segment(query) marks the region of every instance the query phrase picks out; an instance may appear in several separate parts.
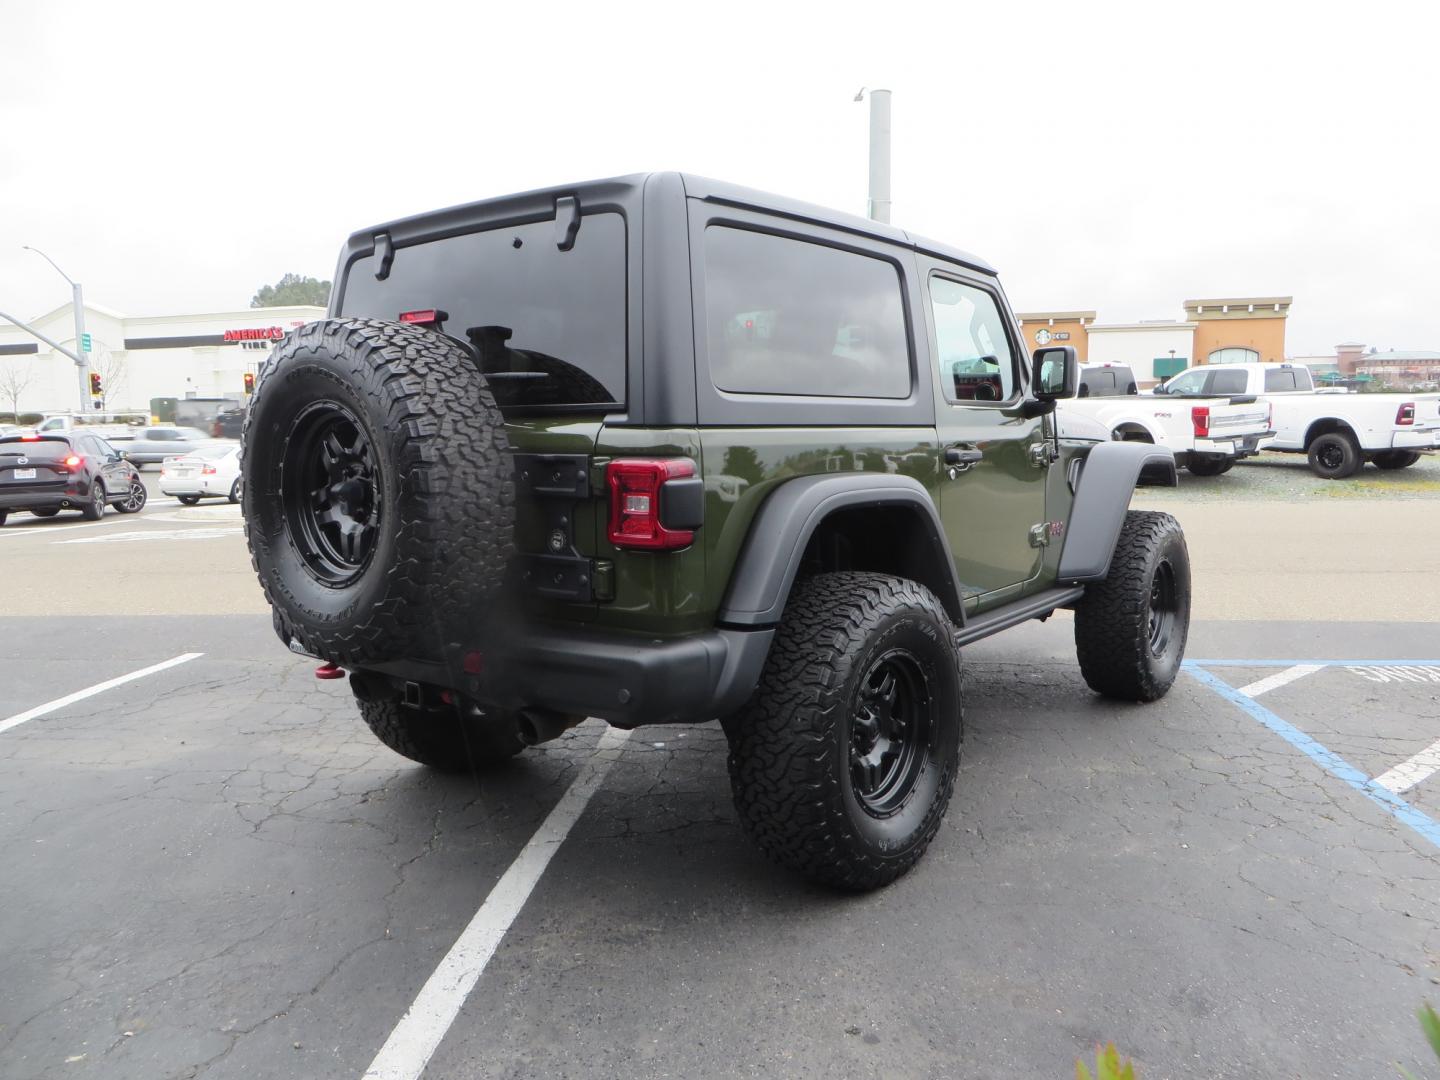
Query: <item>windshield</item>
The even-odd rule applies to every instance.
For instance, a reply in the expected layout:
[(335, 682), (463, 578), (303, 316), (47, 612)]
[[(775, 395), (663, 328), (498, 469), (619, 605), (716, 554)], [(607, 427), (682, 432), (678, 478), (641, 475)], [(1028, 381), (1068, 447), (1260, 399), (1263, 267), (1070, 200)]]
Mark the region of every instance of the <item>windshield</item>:
[(376, 280), (373, 255), (356, 260), (348, 270), (339, 313), (394, 320), (405, 311), (435, 309), (445, 312), (442, 332), (473, 347), (499, 405), (524, 409), (621, 408), (626, 388), (626, 226), (620, 213), (586, 214), (569, 250), (559, 250), (551, 220), (461, 235), (397, 249), (387, 278)]

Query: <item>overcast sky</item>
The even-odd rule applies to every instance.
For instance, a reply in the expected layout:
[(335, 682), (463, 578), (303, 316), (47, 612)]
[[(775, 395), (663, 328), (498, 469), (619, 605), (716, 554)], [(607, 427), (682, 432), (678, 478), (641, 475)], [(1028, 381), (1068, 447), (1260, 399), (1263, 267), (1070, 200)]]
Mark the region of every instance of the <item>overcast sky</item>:
[(1184, 298), (1293, 294), (1287, 346), (1292, 354), (1322, 353), (1347, 338), (1383, 347), (1440, 349), (1440, 76), (1434, 4), (1169, 4), (1043, 3), (705, 4), (283, 3), (255, 0), (240, 4), (0, 0), (5, 43), (0, 92), (0, 309), (28, 318), (69, 300), (66, 283), (22, 243), (42, 248), (85, 287), (87, 300), (136, 315), (244, 308), (257, 287), (291, 271), (328, 278), (346, 233), (391, 217), (537, 186), (656, 168), (692, 171), (864, 213), (868, 105), (851, 101), (861, 84), (894, 90), (894, 223), (980, 253), (998, 267), (1016, 309), (1098, 309), (1102, 322), (1181, 317)]

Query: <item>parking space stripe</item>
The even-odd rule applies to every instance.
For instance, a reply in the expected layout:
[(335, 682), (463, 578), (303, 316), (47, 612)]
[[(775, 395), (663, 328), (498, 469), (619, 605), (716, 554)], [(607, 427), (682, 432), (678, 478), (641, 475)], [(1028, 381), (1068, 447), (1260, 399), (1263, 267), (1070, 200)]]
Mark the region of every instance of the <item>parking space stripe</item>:
[[(1435, 846), (1440, 849), (1440, 824), (1367, 776), (1304, 732), (1295, 727), (1248, 696), (1199, 666), (1198, 662), (1186, 660), (1182, 666), (1190, 675), (1236, 706), (1309, 757), (1329, 773), (1352, 787)], [(1234, 666), (1228, 661), (1216, 661), (1217, 665)]]
[(1240, 688), (1240, 692), (1252, 698), (1295, 681), (1305, 676), (1324, 669), (1324, 664), (1298, 664), (1276, 674), (1268, 676)]
[(427, 981), (364, 1074), (364, 1080), (418, 1080), (515, 918), (520, 912), (549, 863), (618, 757), (618, 750), (630, 736), (630, 731), (608, 728), (601, 737), (595, 753), (486, 898), (480, 908)]
[(1418, 754), (1374, 778), (1374, 783), (1394, 793), (1398, 794), (1415, 786), (1440, 770), (1440, 739)]
[(1213, 667), (1240, 668), (1255, 667), (1288, 667), (1302, 665), (1315, 665), (1322, 667), (1346, 666), (1355, 667), (1377, 667), (1400, 666), (1433, 667), (1440, 666), (1440, 659), (1407, 660), (1385, 659), (1333, 659), (1329, 660), (1299, 659), (1208, 659), (1187, 659), (1184, 664), (1188, 667), (1206, 668)]
[(122, 685), (177, 666), (204, 655), (203, 653), (188, 653), (178, 655), (160, 663), (104, 681), (12, 716), (0, 722), (0, 733), (6, 732), (28, 721)]

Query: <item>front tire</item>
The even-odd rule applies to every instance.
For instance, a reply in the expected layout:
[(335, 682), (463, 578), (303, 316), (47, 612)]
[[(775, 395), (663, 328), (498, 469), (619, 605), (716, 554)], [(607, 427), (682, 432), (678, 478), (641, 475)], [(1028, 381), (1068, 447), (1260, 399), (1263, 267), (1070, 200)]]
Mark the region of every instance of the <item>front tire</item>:
[(1316, 437), (1309, 446), (1307, 456), (1309, 466), (1314, 474), (1325, 479), (1342, 479), (1350, 477), (1362, 467), (1363, 461), (1359, 448), (1353, 436), (1343, 431), (1333, 431)]
[(937, 832), (949, 804), (958, 768), (962, 725), (962, 698), (958, 655), (949, 616), (933, 594), (914, 582), (873, 573), (846, 572), (817, 575), (795, 586), (754, 697), (726, 723), (732, 791), (742, 826), (768, 857), (816, 882), (853, 891), (875, 889), (894, 880), (916, 865)]
[(1420, 453), (1414, 451), (1392, 450), (1375, 453), (1372, 459), (1377, 468), (1388, 471), (1407, 468), (1417, 463), (1421, 457)]
[(363, 674), (352, 674), (351, 685), (363, 719), (374, 735), (390, 749), (414, 761), (445, 772), (467, 772), (488, 770), (502, 765), (525, 748), (518, 736), (513, 718), (503, 714), (483, 714), (472, 707), (455, 705), (430, 708), (415, 708), (404, 705), (397, 694), (381, 682), (373, 683)]
[(115, 508), (117, 512), (125, 514), (138, 513), (145, 505), (148, 498), (148, 492), (142, 482), (137, 479), (132, 482), (126, 498), (116, 504)]
[(1148, 702), (1165, 696), (1178, 674), (1188, 636), (1191, 601), (1190, 562), (1183, 532), (1177, 521), (1167, 513), (1127, 511), (1105, 581), (1089, 585), (1075, 610), (1074, 630), (1078, 660), (1085, 682), (1097, 693), (1121, 700)]
[(232, 504), (239, 504), (241, 496), (241, 482), (238, 477), (233, 483), (228, 495), (228, 501)]

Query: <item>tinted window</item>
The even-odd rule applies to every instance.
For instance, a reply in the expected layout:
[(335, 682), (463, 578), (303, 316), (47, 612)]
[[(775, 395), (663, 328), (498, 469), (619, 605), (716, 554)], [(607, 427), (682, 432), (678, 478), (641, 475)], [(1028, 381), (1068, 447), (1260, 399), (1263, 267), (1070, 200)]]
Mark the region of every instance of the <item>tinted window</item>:
[(732, 392), (844, 397), (906, 398), (911, 390), (911, 365), (898, 268), (886, 260), (774, 235), (716, 226), (705, 233), (705, 283), (707, 335), (712, 382), (720, 389)]
[(1168, 381), (1165, 385), (1168, 393), (1182, 395), (1199, 395), (1202, 391), (1207, 373), (1202, 369), (1195, 369), (1183, 373)]
[(43, 439), (31, 441), (0, 439), (0, 458), (12, 461), (15, 457), (24, 456), (33, 461), (57, 460), (68, 455), (71, 450), (70, 441), (63, 439)]
[(621, 405), (624, 401), (626, 354), (626, 236), (624, 219), (617, 213), (585, 214), (570, 251), (558, 250), (554, 220), (466, 234), (395, 250), (390, 276), (377, 282), (373, 256), (357, 260), (347, 273), (341, 313), (395, 320), (401, 312), (436, 308), (448, 313), (443, 332), (475, 346), (496, 398), (503, 407), (530, 408)]
[(1291, 370), (1266, 371), (1264, 387), (1266, 391), (1280, 391), (1297, 389), (1297, 382), (1295, 372)]
[(1248, 383), (1247, 372), (1239, 370), (1213, 372), (1209, 389), (1210, 393), (1219, 395), (1244, 394)]
[(1003, 401), (1011, 397), (1015, 387), (1014, 358), (997, 302), (992, 295), (979, 288), (940, 277), (931, 277), (930, 290), (936, 332), (937, 360), (946, 397), (952, 401)]

